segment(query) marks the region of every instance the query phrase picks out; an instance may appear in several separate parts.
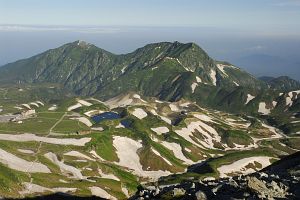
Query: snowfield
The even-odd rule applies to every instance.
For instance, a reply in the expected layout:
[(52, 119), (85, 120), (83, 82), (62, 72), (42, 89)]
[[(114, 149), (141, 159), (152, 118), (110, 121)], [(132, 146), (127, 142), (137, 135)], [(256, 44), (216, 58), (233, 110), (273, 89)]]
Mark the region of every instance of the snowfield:
[(170, 104), (169, 106), (171, 110), (171, 111), (176, 112), (178, 112), (180, 110), (177, 105), (173, 104)]
[(256, 97), (251, 95), (252, 94), (247, 94), (247, 99), (245, 103), (246, 106), (251, 100), (252, 100)]
[(140, 108), (136, 108), (132, 113), (133, 115), (139, 119), (143, 119), (143, 118), (147, 117), (147, 113), (142, 109)]
[(228, 77), (228, 75), (225, 71), (224, 68), (227, 66), (222, 64), (217, 64), (218, 69), (222, 72), (225, 77)]
[(194, 82), (194, 84), (193, 82), (191, 86), (192, 92), (193, 93), (194, 93), (196, 88), (198, 85), (198, 83)]
[(57, 110), (57, 105), (53, 105), (47, 109), (50, 111), (54, 111)]
[(79, 121), (89, 127), (91, 127), (93, 125), (90, 120), (85, 117), (79, 117), (77, 118), (69, 118), (71, 119)]
[(25, 182), (23, 183), (22, 183), (24, 190), (20, 192), (18, 192), (22, 195), (38, 193), (50, 192), (57, 193), (71, 193), (76, 192), (77, 188), (47, 188), (36, 184)]
[(69, 156), (81, 158), (88, 160), (94, 161), (94, 159), (93, 159), (88, 156), (81, 153), (77, 151), (71, 151), (66, 153), (63, 155)]
[(100, 174), (101, 178), (109, 179), (119, 181), (121, 180), (113, 174), (107, 174), (103, 173), (101, 169), (98, 169), (98, 173)]
[(78, 100), (78, 104), (79, 103), (85, 106), (89, 106), (88, 107), (93, 105), (93, 104), (88, 102), (84, 100)]
[(68, 107), (67, 111), (71, 111), (76, 109), (82, 107), (82, 104), (78, 103), (74, 105), (73, 105), (69, 107)]
[(259, 105), (258, 112), (263, 114), (266, 115), (270, 114), (271, 113), (270, 109), (267, 109), (266, 107), (266, 103), (264, 102), (260, 102)]
[[(202, 146), (209, 149), (215, 149), (214, 144), (214, 142), (220, 143), (221, 142), (221, 138), (214, 128), (206, 124), (201, 121), (195, 121), (197, 122), (192, 122), (189, 124), (188, 124), (186, 128), (182, 128), (181, 130), (175, 130), (176, 133), (181, 136), (188, 141), (193, 144), (199, 147), (203, 147)], [(204, 139), (202, 140), (197, 140), (199, 143), (196, 142), (191, 138), (195, 136), (193, 136), (193, 132), (197, 131), (196, 130), (200, 132), (203, 135)], [(199, 144), (200, 142), (201, 146)]]
[(156, 155), (162, 158), (168, 165), (172, 166), (172, 163), (162, 156), (158, 151), (153, 148), (151, 148), (151, 151)]
[(210, 73), (210, 77), (212, 81), (213, 85), (215, 85), (215, 87), (217, 82), (216, 75), (216, 71), (212, 69)]
[(117, 200), (116, 198), (111, 195), (101, 188), (100, 187), (92, 186), (94, 187), (89, 187), (90, 190), (92, 195), (102, 198), (112, 200)]
[(10, 134), (0, 134), (0, 140), (12, 141), (21, 142), (27, 142), (31, 141), (42, 142), (51, 144), (66, 145), (83, 146), (91, 140), (91, 138), (82, 138), (78, 139), (70, 138), (60, 138), (42, 137), (32, 134), (26, 133), (24, 134), (18, 134), (14, 135)]
[(64, 162), (63, 161), (59, 161), (55, 153), (49, 152), (50, 153), (46, 153), (44, 156), (60, 168), (61, 172), (66, 175), (72, 174), (73, 176), (70, 178), (80, 179), (84, 179), (83, 175), (82, 175), (80, 170), (72, 166), (64, 164)]
[(214, 122), (211, 117), (207, 116), (209, 115), (201, 114), (194, 114), (194, 118), (195, 117), (201, 120), (202, 121), (209, 122), (213, 122), (214, 124)]
[(22, 104), (22, 106), (30, 110), (31, 108), (29, 104)]
[(117, 151), (116, 152), (118, 156), (119, 160), (116, 164), (133, 170), (134, 174), (135, 174), (141, 177), (148, 177), (154, 180), (156, 180), (162, 176), (166, 176), (171, 174), (170, 172), (166, 171), (160, 171), (162, 170), (156, 171), (144, 171), (140, 162), (140, 159), (137, 153), (138, 149), (142, 148), (142, 144), (141, 143), (134, 140), (126, 137), (114, 136), (113, 139), (113, 145), (116, 149)]
[(34, 154), (34, 151), (30, 150), (22, 149), (18, 149), (19, 152), (27, 154)]
[(132, 104), (133, 103), (133, 99), (131, 98), (129, 94), (127, 95), (122, 97), (118, 96), (108, 100), (109, 101), (104, 102), (104, 104), (108, 106), (111, 110), (112, 109), (119, 107), (125, 107)]
[(175, 143), (165, 142), (167, 141), (162, 141), (161, 144), (165, 147), (173, 152), (175, 157), (183, 161), (185, 162), (183, 163), (190, 165), (194, 164), (195, 163), (191, 160), (185, 157), (183, 153), (182, 152), (182, 148), (179, 144)]
[(0, 150), (0, 162), (5, 165), (12, 169), (19, 171), (33, 173), (51, 173), (51, 172), (47, 166), (37, 162), (30, 162), (20, 158), (8, 152), (1, 149)]
[(83, 114), (89, 117), (92, 117), (94, 115), (103, 113), (105, 111), (97, 110), (91, 110), (86, 112)]
[(172, 123), (171, 119), (168, 118), (164, 116), (159, 115), (153, 108), (152, 110), (150, 110), (151, 113), (156, 116), (159, 116), (162, 120), (171, 125)]
[(219, 171), (220, 175), (220, 177), (228, 177), (227, 174), (234, 173), (238, 173), (247, 174), (255, 172), (255, 170), (251, 168), (246, 168), (246, 166), (252, 163), (253, 165), (255, 161), (256, 162), (259, 163), (263, 166), (260, 169), (264, 168), (271, 164), (270, 159), (273, 157), (260, 156), (256, 156), (258, 157), (254, 157), (244, 158), (233, 163), (228, 165), (224, 165), (216, 169)]
[(150, 129), (159, 135), (166, 133), (170, 132), (168, 131), (170, 130), (166, 127), (158, 127), (156, 128), (152, 128)]

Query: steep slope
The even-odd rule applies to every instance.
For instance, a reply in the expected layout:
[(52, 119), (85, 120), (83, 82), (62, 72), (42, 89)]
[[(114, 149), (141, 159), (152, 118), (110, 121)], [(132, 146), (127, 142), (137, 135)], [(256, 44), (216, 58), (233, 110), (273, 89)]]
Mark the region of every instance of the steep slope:
[(240, 86), (260, 89), (265, 87), (264, 83), (254, 78), (253, 76), (230, 64), (222, 62), (217, 62), (208, 56), (207, 53), (194, 43), (190, 43), (184, 44), (177, 42), (172, 43), (166, 42), (151, 44), (145, 46), (131, 53), (122, 55), (115, 55), (90, 44), (80, 41), (76, 41), (48, 51), (39, 55), (13, 63), (6, 65), (0, 69), (0, 82), (37, 83), (58, 83), (77, 94), (84, 95), (94, 95), (103, 98), (107, 98), (131, 91), (135, 91), (148, 96), (156, 96), (168, 100), (177, 100), (183, 97), (191, 97), (199, 89), (199, 85), (215, 86), (229, 88)]

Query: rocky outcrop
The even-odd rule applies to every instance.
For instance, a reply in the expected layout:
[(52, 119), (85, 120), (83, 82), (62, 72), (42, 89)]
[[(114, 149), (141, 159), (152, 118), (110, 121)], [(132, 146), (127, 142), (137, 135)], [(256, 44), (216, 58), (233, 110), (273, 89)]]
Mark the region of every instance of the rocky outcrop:
[(138, 192), (130, 199), (183, 199), (181, 200), (190, 199), (200, 200), (213, 199), (220, 199), (224, 200), (229, 199), (247, 199), (251, 200), (258, 199), (300, 199), (300, 152), (295, 153), (295, 154), (288, 156), (280, 161), (276, 162), (269, 167), (261, 171), (245, 176), (239, 176), (223, 179), (206, 181), (198, 180), (187, 181), (176, 185), (149, 187), (140, 187)]

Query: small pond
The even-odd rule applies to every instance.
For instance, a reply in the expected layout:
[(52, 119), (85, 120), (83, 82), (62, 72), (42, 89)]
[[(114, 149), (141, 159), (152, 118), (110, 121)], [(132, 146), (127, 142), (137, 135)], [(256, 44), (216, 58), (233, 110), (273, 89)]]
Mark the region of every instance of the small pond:
[(131, 126), (132, 122), (131, 120), (125, 119), (121, 121), (121, 123), (125, 128), (129, 128)]
[(99, 123), (106, 120), (110, 120), (122, 118), (121, 117), (118, 113), (112, 112), (106, 112), (104, 113), (98, 114), (91, 117), (91, 118), (94, 122)]

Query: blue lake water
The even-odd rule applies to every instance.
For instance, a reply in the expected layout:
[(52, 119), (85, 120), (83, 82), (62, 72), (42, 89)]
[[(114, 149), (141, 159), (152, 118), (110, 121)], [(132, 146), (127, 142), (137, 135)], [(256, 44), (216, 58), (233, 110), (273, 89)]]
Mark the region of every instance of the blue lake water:
[(129, 128), (131, 126), (132, 122), (130, 120), (126, 119), (125, 119), (121, 121), (121, 123), (125, 128)]
[(102, 113), (97, 115), (92, 116), (91, 118), (94, 122), (99, 123), (105, 120), (109, 120), (118, 119), (122, 117), (117, 113), (113, 112), (104, 112), (106, 113)]

